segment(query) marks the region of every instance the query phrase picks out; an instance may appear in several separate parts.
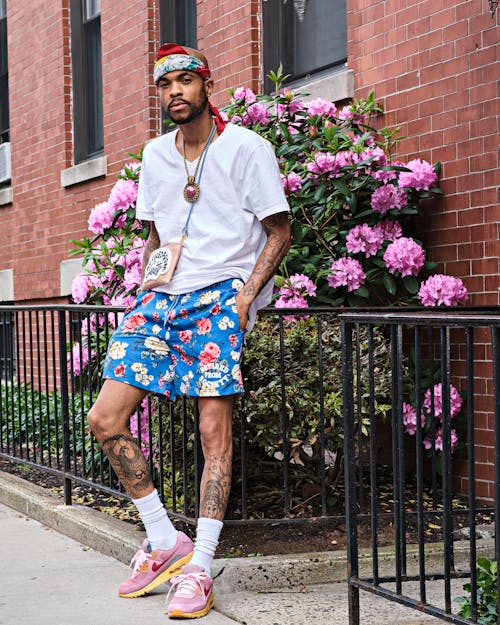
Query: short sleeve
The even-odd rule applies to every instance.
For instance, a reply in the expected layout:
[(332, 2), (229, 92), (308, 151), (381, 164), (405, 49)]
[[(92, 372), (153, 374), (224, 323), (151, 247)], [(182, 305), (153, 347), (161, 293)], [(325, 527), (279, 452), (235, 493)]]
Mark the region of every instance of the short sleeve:
[(136, 218), (142, 220), (149, 221), (153, 221), (154, 215), (152, 205), (149, 199), (148, 192), (149, 187), (148, 182), (148, 168), (147, 149), (144, 149), (139, 178), (137, 199), (136, 202)]
[(270, 143), (263, 140), (252, 152), (247, 162), (242, 179), (244, 208), (253, 212), (260, 221), (269, 216), (281, 212), (289, 212), (290, 209), (283, 189), (277, 160), (273, 149)]

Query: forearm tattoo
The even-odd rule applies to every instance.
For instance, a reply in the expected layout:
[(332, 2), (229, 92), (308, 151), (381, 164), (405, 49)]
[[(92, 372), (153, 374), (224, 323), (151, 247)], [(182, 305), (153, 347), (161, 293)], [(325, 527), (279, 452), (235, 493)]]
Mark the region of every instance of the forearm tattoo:
[(205, 458), (205, 464), (201, 488), (200, 517), (223, 519), (229, 497), (231, 482), (231, 458), (225, 455), (219, 457), (213, 454)]
[(145, 458), (137, 443), (134, 439), (121, 434), (118, 434), (103, 441), (102, 446), (108, 458), (120, 481), (131, 496), (135, 498), (143, 496), (142, 492), (148, 489), (152, 484), (151, 474)]
[(279, 213), (263, 220), (262, 223), (267, 236), (267, 241), (258, 259), (250, 277), (243, 288), (244, 295), (254, 299), (260, 291), (269, 280), (273, 277), (281, 262), (287, 253), (291, 243), (290, 230), (288, 223), (288, 217), (286, 213)]
[(145, 246), (144, 249), (142, 264), (142, 277), (144, 277), (144, 273), (150, 257), (151, 253), (155, 250), (159, 248), (161, 242), (157, 231), (155, 226), (153, 222), (151, 222), (150, 233)]

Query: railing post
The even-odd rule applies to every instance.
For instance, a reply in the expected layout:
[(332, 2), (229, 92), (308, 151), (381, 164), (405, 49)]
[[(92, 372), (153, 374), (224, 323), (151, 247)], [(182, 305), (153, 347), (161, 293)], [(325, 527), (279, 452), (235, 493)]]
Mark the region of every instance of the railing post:
[(347, 573), (348, 593), (349, 625), (359, 625), (360, 614), (359, 609), (359, 588), (351, 584), (351, 579), (359, 577), (358, 562), (357, 519), (356, 492), (355, 443), (354, 418), (353, 369), (352, 346), (352, 337), (353, 323), (341, 321), (342, 363), (343, 398), (344, 438), (345, 493), (347, 545), (347, 561), (348, 569)]
[(70, 471), (70, 444), (69, 421), (69, 404), (68, 389), (67, 366), (67, 351), (66, 314), (66, 310), (59, 310), (58, 314), (59, 346), (59, 372), (61, 403), (61, 412), (63, 447), (64, 494), (65, 504), (70, 506), (72, 502), (72, 484), (71, 480), (68, 476)]
[[(492, 336), (492, 347), (494, 398), (494, 499), (495, 521), (495, 559), (497, 563), (500, 559), (500, 538), (498, 530), (498, 519), (500, 519), (500, 350), (500, 326), (493, 326), (491, 330)], [(497, 608), (498, 614), (497, 623), (500, 625), (500, 575), (497, 575)]]

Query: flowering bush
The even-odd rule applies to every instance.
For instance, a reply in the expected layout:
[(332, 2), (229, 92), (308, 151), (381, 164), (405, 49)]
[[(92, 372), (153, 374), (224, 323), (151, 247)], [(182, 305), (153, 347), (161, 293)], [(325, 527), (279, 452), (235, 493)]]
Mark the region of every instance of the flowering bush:
[[(425, 449), (430, 450), (434, 447), (438, 452), (443, 452), (442, 427), (443, 412), (442, 383), (437, 383), (431, 388), (427, 388), (424, 394), (423, 408), (420, 415), (422, 431), (424, 436), (423, 441), (423, 445)], [(417, 413), (415, 408), (410, 403), (403, 402), (403, 423), (406, 432), (410, 435), (415, 435), (417, 428)], [(449, 389), (449, 404), (450, 419), (454, 419), (460, 414), (463, 402), (463, 400), (458, 391), (451, 383)], [(458, 438), (456, 428), (452, 427), (450, 431), (450, 442), (451, 454), (455, 451), (458, 445)], [(434, 433), (434, 443), (432, 435)]]
[[(279, 291), (276, 302), (277, 307), (315, 303), (342, 305), (421, 303), (426, 306), (451, 305), (467, 301), (467, 291), (459, 278), (451, 278), (456, 286), (431, 284), (421, 290), (421, 282), (435, 266), (426, 260), (422, 243), (408, 234), (409, 220), (417, 214), (421, 199), (441, 194), (437, 186), (440, 164), (432, 165), (421, 159), (414, 159), (405, 164), (394, 160), (391, 152), (397, 140), (397, 133), (386, 129), (375, 131), (370, 124), (373, 116), (382, 112), (373, 95), (338, 109), (330, 100), (320, 98), (307, 102), (301, 95), (282, 85), (284, 78), (281, 71), (269, 74), (276, 87), (275, 96), (259, 95), (244, 86), (234, 90), (229, 105), (223, 110), (229, 121), (255, 130), (274, 145), (279, 161), (283, 187), (288, 197), (292, 215), (293, 245), (276, 281)], [(316, 287), (315, 293), (290, 295), (289, 276), (306, 275)], [(446, 287), (453, 292), (445, 295)]]

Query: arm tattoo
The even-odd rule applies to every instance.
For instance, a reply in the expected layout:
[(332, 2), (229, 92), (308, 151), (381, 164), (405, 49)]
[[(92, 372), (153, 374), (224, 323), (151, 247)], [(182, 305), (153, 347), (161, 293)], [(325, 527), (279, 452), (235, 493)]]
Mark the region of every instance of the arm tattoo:
[(145, 458), (137, 443), (134, 439), (121, 434), (118, 434), (103, 441), (102, 447), (122, 484), (130, 495), (135, 498), (143, 496), (142, 491), (146, 490), (152, 485), (152, 481), (149, 468)]
[(262, 223), (267, 236), (267, 241), (258, 259), (250, 277), (243, 288), (244, 295), (254, 299), (268, 281), (272, 278), (289, 249), (291, 241), (290, 229), (287, 213), (279, 213), (265, 218)]
[(203, 477), (208, 479), (202, 479), (200, 510), (200, 517), (217, 518), (223, 519), (229, 497), (231, 482), (231, 460), (224, 455), (220, 457), (211, 454), (206, 460)]
[(160, 239), (154, 223), (155, 222), (151, 222), (150, 227), (150, 232), (144, 250), (142, 264), (142, 278), (144, 278), (144, 272), (149, 260), (150, 256), (152, 252), (160, 247)]

